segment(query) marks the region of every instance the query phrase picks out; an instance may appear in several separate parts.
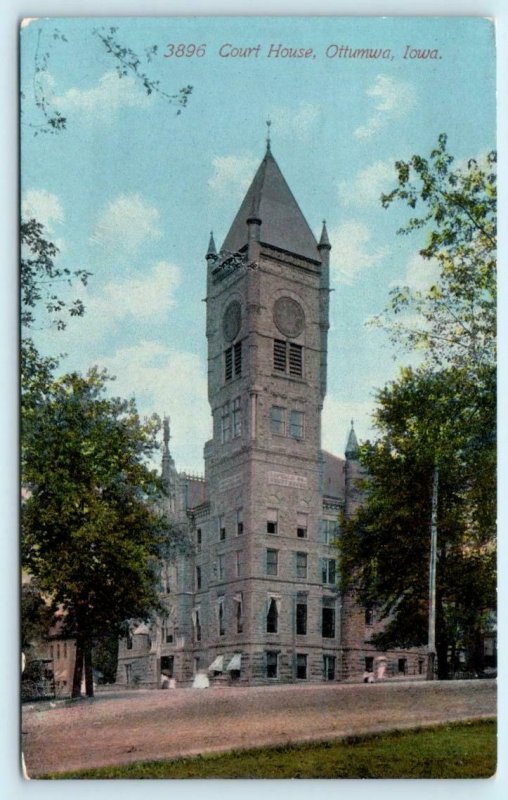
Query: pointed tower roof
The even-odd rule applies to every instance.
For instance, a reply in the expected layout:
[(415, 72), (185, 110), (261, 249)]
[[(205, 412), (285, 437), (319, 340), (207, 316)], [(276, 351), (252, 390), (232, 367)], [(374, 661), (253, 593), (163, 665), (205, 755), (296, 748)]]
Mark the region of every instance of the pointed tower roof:
[(351, 419), (351, 428), (348, 439), (346, 447), (345, 454), (347, 459), (357, 459), (359, 452), (359, 447), (356, 435), (354, 429), (354, 423)]
[(206, 257), (214, 257), (218, 254), (217, 253), (216, 247), (213, 234), (213, 230), (210, 233), (210, 238), (207, 252)]
[(323, 220), (323, 225), (320, 240), (317, 248), (324, 248), (331, 249), (331, 245), (329, 239), (325, 220)]
[(238, 252), (247, 244), (248, 238), (247, 219), (258, 218), (261, 222), (260, 238), (263, 243), (306, 258), (318, 263), (321, 262), (316, 240), (272, 154), (268, 142), (266, 153), (247, 192), (223, 244), (222, 249), (231, 252)]

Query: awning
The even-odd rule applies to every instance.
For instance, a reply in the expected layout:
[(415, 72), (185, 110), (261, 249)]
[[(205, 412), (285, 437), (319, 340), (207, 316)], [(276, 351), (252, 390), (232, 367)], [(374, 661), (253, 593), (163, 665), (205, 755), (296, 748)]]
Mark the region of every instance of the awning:
[(229, 663), (226, 671), (237, 670), (239, 671), (241, 668), (241, 662), (242, 654), (240, 653), (235, 653)]
[(224, 672), (223, 671), (224, 657), (225, 656), (221, 655), (216, 657), (214, 661), (209, 665), (208, 671)]

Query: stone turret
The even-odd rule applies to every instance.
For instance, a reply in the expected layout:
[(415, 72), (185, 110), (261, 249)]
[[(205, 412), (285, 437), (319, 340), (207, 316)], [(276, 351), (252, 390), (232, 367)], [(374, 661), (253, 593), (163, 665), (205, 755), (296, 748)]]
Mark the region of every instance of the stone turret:
[(361, 504), (362, 500), (362, 491), (359, 485), (365, 473), (365, 472), (359, 460), (359, 447), (358, 442), (354, 428), (354, 421), (351, 419), (351, 428), (349, 433), (345, 451), (346, 460), (345, 465), (345, 513), (347, 517), (351, 516)]
[(174, 460), (171, 455), (169, 448), (170, 434), (170, 421), (168, 417), (164, 417), (163, 426), (163, 450), (161, 476), (165, 499), (166, 513), (175, 515), (180, 505), (179, 479)]

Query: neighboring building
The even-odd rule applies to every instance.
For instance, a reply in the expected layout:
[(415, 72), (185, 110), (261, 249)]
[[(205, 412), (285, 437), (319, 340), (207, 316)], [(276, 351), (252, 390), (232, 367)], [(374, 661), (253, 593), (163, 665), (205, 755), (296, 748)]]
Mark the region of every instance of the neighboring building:
[(50, 628), (46, 638), (33, 643), (28, 657), (26, 661), (22, 679), (22, 699), (30, 699), (46, 696), (61, 698), (70, 697), (72, 692), (72, 685), (76, 654), (76, 644), (74, 639), (64, 634), (62, 613), (56, 615), (54, 623)]
[(350, 513), (361, 500), (356, 483), (361, 474), (355, 431), (350, 432), (345, 461), (321, 450), (321, 414), (326, 391), (329, 314), (329, 242), (325, 223), (318, 244), (267, 145), (267, 151), (218, 255), (212, 234), (207, 255), (207, 284), (208, 394), (213, 420), (213, 437), (205, 446), (205, 480), (179, 474), (169, 453), (169, 424), (165, 423), (163, 469), (168, 511), (193, 544), (192, 552), (163, 566), (161, 592), (169, 616), (150, 627), (136, 623), (128, 639), (119, 645), (118, 683), (158, 687), (166, 680), (189, 686), (196, 674), (205, 671), (215, 680), (250, 684), (361, 679), (365, 671), (424, 678), (426, 665), (425, 651), (404, 651), (381, 654), (368, 644), (374, 621), (369, 611), (357, 607), (338, 587), (336, 540), (340, 512)]

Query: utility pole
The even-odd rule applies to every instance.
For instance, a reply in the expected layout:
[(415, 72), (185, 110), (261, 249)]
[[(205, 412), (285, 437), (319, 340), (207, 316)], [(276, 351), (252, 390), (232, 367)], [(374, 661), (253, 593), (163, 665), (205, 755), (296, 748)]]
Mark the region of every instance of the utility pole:
[(436, 459), (433, 474), (433, 478), (431, 508), (431, 530), (429, 574), (429, 603), (428, 636), (428, 656), (427, 679), (433, 681), (435, 668), (436, 648), (435, 634), (436, 628), (436, 574), (437, 552), (437, 521), (438, 499), (439, 471)]

